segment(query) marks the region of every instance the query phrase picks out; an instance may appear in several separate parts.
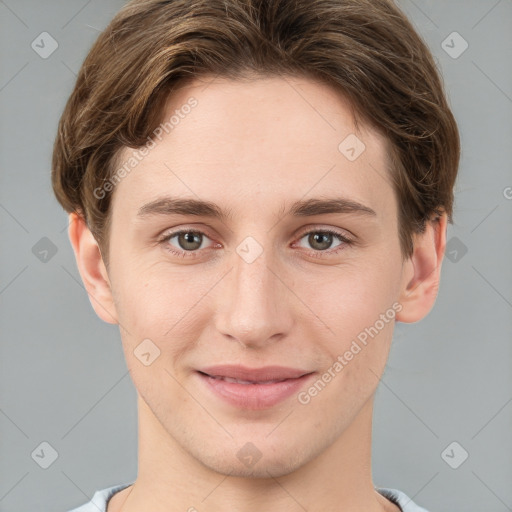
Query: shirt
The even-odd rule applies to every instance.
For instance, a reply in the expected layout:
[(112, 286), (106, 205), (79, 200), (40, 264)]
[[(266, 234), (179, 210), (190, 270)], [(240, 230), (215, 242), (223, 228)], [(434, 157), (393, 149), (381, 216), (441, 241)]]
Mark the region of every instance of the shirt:
[[(96, 491), (91, 501), (81, 506), (68, 512), (106, 512), (108, 502), (114, 494), (133, 484), (131, 483), (127, 484), (122, 484)], [(402, 512), (428, 512), (427, 510), (414, 503), (406, 494), (399, 490), (388, 488), (375, 488), (379, 493), (391, 501), (400, 508)]]

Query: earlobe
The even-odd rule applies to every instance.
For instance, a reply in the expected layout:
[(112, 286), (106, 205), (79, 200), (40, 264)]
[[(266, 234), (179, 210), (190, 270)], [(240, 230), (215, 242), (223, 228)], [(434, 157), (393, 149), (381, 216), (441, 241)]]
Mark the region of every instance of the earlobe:
[(68, 232), (71, 244), (73, 248), (79, 272), (89, 297), (92, 306), (97, 315), (105, 322), (113, 324), (117, 324), (118, 320), (109, 279), (105, 265), (97, 242), (85, 222), (82, 216), (76, 213), (71, 213), (69, 216), (69, 225)]
[(446, 238), (447, 216), (444, 214), (439, 217), (427, 223), (424, 233), (416, 234), (414, 240), (414, 251), (411, 257), (404, 265), (404, 276), (400, 298), (402, 309), (396, 316), (397, 321), (408, 323), (416, 322), (424, 318), (431, 310), (435, 302), (439, 287), (442, 262), (446, 245)]

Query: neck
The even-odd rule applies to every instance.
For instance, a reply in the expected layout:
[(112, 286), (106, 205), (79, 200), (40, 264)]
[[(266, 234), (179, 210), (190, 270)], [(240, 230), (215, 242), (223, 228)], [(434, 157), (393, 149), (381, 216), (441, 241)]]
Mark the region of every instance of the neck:
[(367, 512), (394, 512), (400, 509), (375, 491), (372, 481), (371, 468), (371, 445), (373, 396), (366, 402), (352, 423), (327, 449), (295, 471), (277, 478), (268, 473), (268, 478), (252, 478), (232, 476), (214, 471), (188, 453), (165, 430), (139, 395), (139, 468), (137, 480), (133, 485), (117, 494), (109, 501), (108, 512), (133, 512), (144, 510), (155, 512), (200, 511), (219, 512), (232, 509), (242, 512), (256, 512), (262, 510), (296, 512), (319, 512), (327, 510), (363, 510)]

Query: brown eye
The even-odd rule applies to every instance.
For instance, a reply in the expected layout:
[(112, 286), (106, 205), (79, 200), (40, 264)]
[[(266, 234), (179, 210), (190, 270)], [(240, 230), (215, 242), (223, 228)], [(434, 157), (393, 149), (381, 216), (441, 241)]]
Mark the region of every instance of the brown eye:
[(187, 251), (191, 251), (199, 249), (201, 245), (202, 239), (202, 234), (197, 232), (188, 231), (184, 231), (177, 234), (177, 238), (180, 248)]
[(330, 248), (332, 244), (333, 240), (333, 236), (331, 233), (323, 232), (315, 232), (308, 235), (308, 243), (316, 250), (320, 250), (322, 251)]
[[(308, 247), (304, 247), (310, 249), (310, 254), (315, 257), (327, 257), (336, 254), (354, 243), (350, 238), (339, 232), (329, 229), (315, 229), (302, 234), (299, 240), (306, 239)], [(337, 239), (339, 243), (333, 246), (333, 242)]]
[[(201, 254), (200, 249), (203, 249), (202, 245), (205, 239), (209, 239), (205, 234), (199, 231), (189, 230), (183, 230), (171, 233), (164, 236), (160, 241), (160, 242), (167, 251), (177, 256), (184, 257), (195, 257)], [(173, 239), (177, 239), (174, 242)]]

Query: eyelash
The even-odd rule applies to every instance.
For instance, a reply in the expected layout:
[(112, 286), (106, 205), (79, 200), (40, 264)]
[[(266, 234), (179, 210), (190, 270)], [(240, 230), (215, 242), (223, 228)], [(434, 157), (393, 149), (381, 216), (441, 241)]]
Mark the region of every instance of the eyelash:
[[(311, 251), (310, 256), (318, 258), (324, 258), (323, 254), (333, 255), (339, 253), (347, 247), (355, 243), (355, 242), (339, 232), (328, 228), (324, 229), (314, 229), (301, 234), (298, 240), (300, 240), (306, 236), (313, 233), (330, 234), (336, 237), (342, 243), (334, 249)], [(167, 244), (172, 238), (184, 233), (189, 233), (203, 235), (209, 238), (204, 232), (191, 229), (187, 229), (169, 233), (161, 238), (158, 242), (163, 245)], [(199, 250), (189, 251), (179, 251), (169, 245), (165, 249), (175, 256), (183, 258), (194, 258), (199, 256)]]

